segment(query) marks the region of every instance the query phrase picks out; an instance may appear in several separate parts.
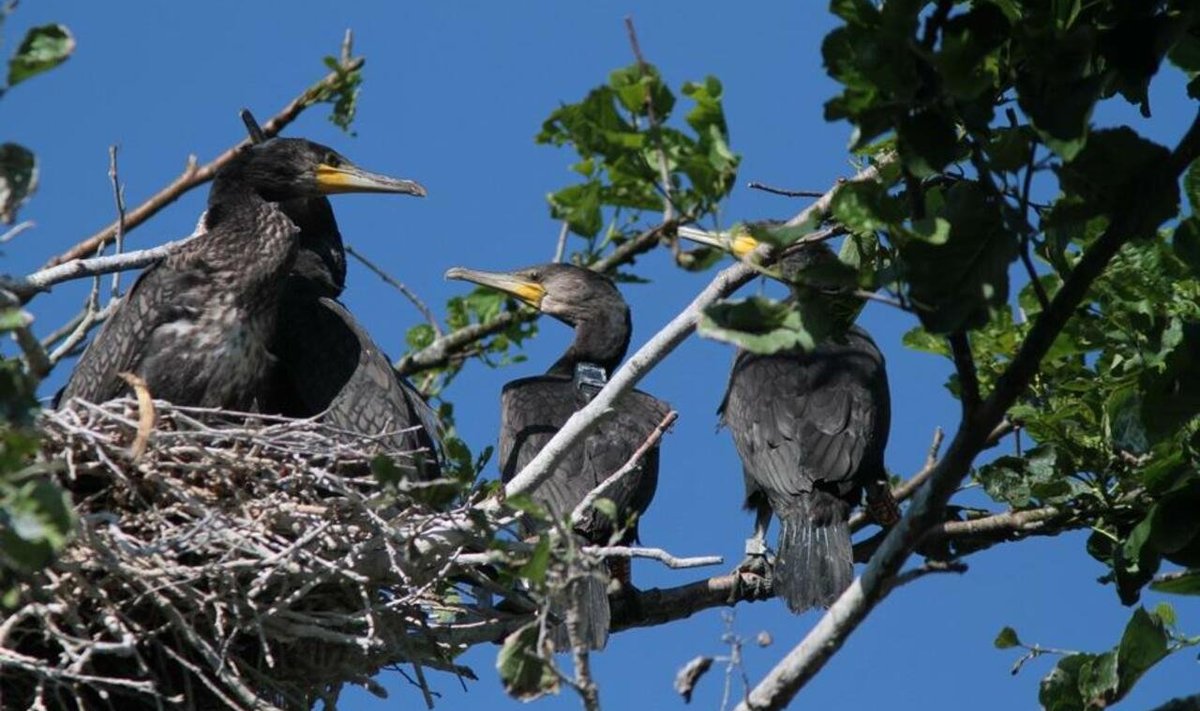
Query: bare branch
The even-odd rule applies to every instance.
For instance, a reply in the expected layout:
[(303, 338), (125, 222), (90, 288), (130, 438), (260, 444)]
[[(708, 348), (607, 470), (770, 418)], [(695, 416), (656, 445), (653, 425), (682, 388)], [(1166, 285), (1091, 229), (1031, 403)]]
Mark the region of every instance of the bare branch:
[(0, 235), (0, 244), (4, 244), (14, 239), (24, 232), (36, 226), (36, 223), (32, 220), (25, 220), (11, 227), (7, 231)]
[[(181, 175), (154, 195), (128, 213), (123, 228), (127, 232), (142, 224), (165, 207), (193, 188), (211, 179), (220, 168), (231, 159), (239, 149), (250, 143), (248, 138), (236, 144), (205, 165), (199, 167), (194, 156), (189, 157), (186, 167)], [(305, 109), (315, 104), (322, 94), (340, 83), (344, 74), (360, 69), (365, 62), (364, 58), (358, 57), (342, 62), (341, 66), (301, 93), (262, 126), (263, 132), (267, 137), (276, 135), (299, 116)], [(114, 238), (119, 222), (114, 222), (90, 237), (80, 242), (48, 262), (50, 267), (91, 254)]]
[(927, 529), (938, 522), (946, 503), (954, 493), (995, 427), (1029, 384), (1051, 344), (1085, 298), (1086, 292), (1118, 251), (1131, 238), (1152, 233), (1159, 226), (1156, 216), (1145, 208), (1154, 202), (1140, 197), (1172, 188), (1180, 175), (1200, 153), (1200, 111), (1168, 162), (1130, 181), (1131, 193), (1125, 202), (1114, 207), (1109, 225), (1084, 253), (1047, 308), (1037, 318), (1022, 346), (974, 417), (963, 421), (945, 457), (936, 465), (928, 484), (921, 489), (901, 521), (891, 530), (861, 576), (836, 601), (809, 634), (774, 667), (737, 709), (743, 711), (783, 708), (825, 664), (886, 594), (889, 585)]
[(567, 240), (569, 233), (569, 222), (563, 219), (560, 229), (553, 258), (553, 262), (557, 263), (561, 263), (565, 255)]
[[(118, 146), (114, 144), (109, 149), (110, 164), (108, 173), (112, 186), (117, 217), (115, 233), (115, 254), (120, 255), (123, 251), (123, 242), (125, 227), (126, 211), (124, 197), (124, 189), (120, 184), (117, 163)], [(113, 275), (111, 290), (111, 298), (118, 298), (120, 288), (120, 271), (115, 271)]]
[(75, 259), (45, 268), (22, 279), (9, 281), (4, 287), (26, 302), (37, 293), (62, 282), (92, 276), (98, 276), (118, 271), (130, 270), (144, 267), (159, 261), (191, 239), (194, 234), (182, 239), (166, 243), (156, 247), (121, 254), (85, 259)]
[(438, 321), (436, 317), (426, 304), (407, 286), (375, 264), (355, 249), (349, 244), (345, 244), (345, 251), (382, 279), (386, 283), (398, 291), (417, 309), (439, 337), (445, 334)]
[(677, 411), (671, 410), (655, 428), (627, 461), (627, 462), (610, 475), (584, 497), (573, 511), (571, 517), (572, 524), (580, 523), (589, 510), (599, 498), (604, 497), (619, 481), (637, 468), (648, 451), (658, 444), (664, 434), (678, 417)]
[(723, 562), (723, 558), (719, 556), (701, 556), (685, 558), (679, 558), (662, 549), (654, 548), (618, 546), (586, 546), (581, 548), (583, 552), (600, 557), (646, 558), (658, 561), (670, 568), (677, 569), (718, 565)]

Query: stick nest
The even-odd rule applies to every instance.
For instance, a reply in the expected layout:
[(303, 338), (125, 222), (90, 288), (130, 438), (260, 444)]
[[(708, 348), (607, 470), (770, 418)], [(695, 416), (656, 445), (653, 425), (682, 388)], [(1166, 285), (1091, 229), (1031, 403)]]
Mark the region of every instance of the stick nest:
[[(450, 661), (457, 649), (446, 644), (443, 623), (469, 621), (475, 611), (448, 581), (454, 555), (416, 555), (415, 541), (443, 512), (424, 502), (456, 482), (384, 483), (371, 470), (381, 444), (310, 421), (248, 416), (157, 403), (152, 433), (144, 404), (119, 399), (101, 406), (81, 403), (42, 415), (42, 458), (60, 485), (70, 492), (79, 521), (77, 536), (54, 564), (21, 584), (19, 604), (0, 625), (0, 706), (7, 708), (308, 708), (321, 699), (329, 706), (347, 681), (382, 692), (369, 678), (384, 666), (413, 663), (415, 681), (430, 699), (423, 666), (471, 674)], [(487, 533), (474, 533), (482, 538), (461, 544), (484, 550)], [(402, 470), (410, 455), (387, 452)]]

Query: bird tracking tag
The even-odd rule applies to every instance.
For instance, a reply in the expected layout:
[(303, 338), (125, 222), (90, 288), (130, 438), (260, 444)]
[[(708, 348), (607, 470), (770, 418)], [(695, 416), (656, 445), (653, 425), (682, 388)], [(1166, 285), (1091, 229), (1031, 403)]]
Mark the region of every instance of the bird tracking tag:
[(605, 369), (597, 365), (590, 363), (576, 363), (573, 380), (576, 387), (581, 390), (587, 388), (589, 397), (593, 397), (599, 390), (603, 388), (607, 381), (607, 374)]

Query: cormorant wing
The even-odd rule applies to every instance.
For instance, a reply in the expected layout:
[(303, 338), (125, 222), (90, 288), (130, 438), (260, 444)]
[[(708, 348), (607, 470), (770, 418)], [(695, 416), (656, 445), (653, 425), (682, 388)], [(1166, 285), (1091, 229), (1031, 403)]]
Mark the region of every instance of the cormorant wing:
[(321, 421), (344, 430), (370, 436), (379, 436), (384, 449), (397, 453), (423, 452), (419, 478), (426, 480), (439, 477), (440, 435), (441, 428), (436, 414), (416, 391), (393, 371), (390, 361), (345, 307), (336, 300), (326, 297), (315, 299), (302, 294), (291, 293), (285, 296), (275, 338), (276, 371), (263, 409), (296, 417), (310, 417), (325, 413)]
[(825, 342), (809, 354), (789, 353), (758, 355), (743, 351), (737, 355), (724, 402), (719, 410), (723, 424), (728, 424), (748, 474), (763, 490), (792, 494), (811, 491), (818, 482), (832, 493), (844, 494), (854, 490), (854, 481), (864, 463), (881, 470), (887, 427), (889, 409), (887, 383), (881, 354), (865, 333), (856, 328), (848, 332), (845, 343)]
[[(564, 459), (554, 474), (534, 492), (534, 497), (552, 509), (559, 516), (569, 515), (588, 493), (625, 464), (670, 410), (669, 405), (641, 391), (633, 391), (617, 402), (613, 413)], [(514, 380), (504, 387), (501, 398), (501, 426), (499, 442), (499, 460), (503, 481), (509, 481), (541, 450), (574, 412), (586, 405), (590, 398), (569, 377), (546, 375)], [(643, 513), (649, 506), (657, 486), (659, 451), (657, 445), (644, 456), (638, 471), (630, 472), (605, 496), (616, 504), (620, 517), (634, 512)], [(593, 510), (577, 530), (592, 542), (606, 543), (613, 532), (613, 524), (606, 517)], [(637, 539), (636, 525), (624, 538), (626, 543)]]
[(152, 339), (158, 330), (181, 326), (177, 323), (194, 319), (200, 311), (200, 305), (195, 303), (193, 287), (207, 278), (203, 262), (198, 260), (186, 268), (167, 268), (161, 263), (148, 267), (136, 280), (79, 359), (66, 385), (56, 397), (55, 407), (76, 397), (92, 402), (101, 402), (121, 396), (127, 386), (117, 375), (126, 371), (136, 372), (147, 354)]

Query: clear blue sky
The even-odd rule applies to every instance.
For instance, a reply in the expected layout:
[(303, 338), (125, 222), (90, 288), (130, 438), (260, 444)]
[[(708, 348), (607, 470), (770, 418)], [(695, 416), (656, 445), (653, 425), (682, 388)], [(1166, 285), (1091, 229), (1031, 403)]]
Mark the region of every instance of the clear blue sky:
[[(542, 120), (560, 101), (573, 101), (631, 58), (621, 18), (634, 14), (644, 52), (673, 85), (712, 73), (724, 81), (733, 148), (744, 156), (739, 180), (821, 190), (846, 173), (848, 125), (824, 123), (821, 104), (836, 90), (821, 68), (819, 45), (832, 23), (822, 3), (735, 4), (714, 2), (470, 3), (164, 3), (141, 0), (118, 3), (25, 3), (4, 28), (6, 55), (30, 24), (66, 22), (78, 37), (78, 53), (62, 68), (17, 87), (0, 101), (5, 117), (0, 139), (24, 143), (41, 157), (41, 189), (23, 214), (39, 226), (4, 248), (3, 271), (23, 274), (113, 218), (106, 149), (116, 142), (129, 203), (136, 204), (178, 174), (190, 152), (206, 161), (244, 135), (235, 111), (248, 105), (264, 120), (324, 71), (319, 58), (336, 52), (345, 27), (356, 30), (356, 49), (369, 58), (355, 139), (341, 134), (315, 109), (287, 131), (333, 145), (364, 167), (418, 179), (430, 189), (426, 200), (354, 196), (334, 199), (343, 234), (436, 307), (464, 287), (440, 276), (452, 264), (499, 269), (549, 260), (559, 227), (548, 216), (544, 195), (568, 183), (572, 154), (532, 143)], [(1014, 679), (1008, 671), (1017, 654), (991, 648), (1000, 627), (1014, 625), (1025, 641), (1098, 652), (1115, 643), (1130, 613), (1095, 578), (1104, 571), (1083, 552), (1083, 536), (1078, 534), (1001, 546), (970, 559), (968, 575), (933, 577), (899, 590), (876, 611), (797, 701), (796, 708), (1007, 709), (1036, 707), (1037, 680), (1054, 664), (1050, 657), (1032, 662)], [(672, 403), (682, 415), (664, 444), (658, 497), (641, 524), (643, 541), (681, 555), (720, 554), (733, 567), (753, 522), (741, 509), (741, 469), (727, 434), (713, 432), (731, 352), (723, 345), (692, 338), (643, 383), (644, 389)], [(721, 653), (722, 613), (714, 609), (672, 625), (617, 634), (593, 663), (607, 709), (682, 708), (670, 685), (678, 666), (699, 653)], [(863, 320), (888, 357), (894, 411), (887, 465), (907, 475), (921, 466), (934, 426), (955, 427), (958, 404), (941, 388), (949, 369), (941, 360), (904, 350), (899, 337), (913, 324), (909, 316), (872, 306)], [(525, 363), (499, 372), (474, 364), (452, 385), (459, 426), (475, 450), (495, 441), (501, 384), (543, 370), (568, 341), (565, 329), (547, 320)], [(687, 303), (709, 277), (677, 271), (664, 254), (641, 258), (637, 270), (654, 281), (623, 288), (633, 308), (635, 348)], [(390, 353), (403, 351), (403, 332), (419, 318), (405, 300), (354, 264), (345, 301)], [(776, 643), (746, 652), (747, 673), (755, 681), (808, 631), (817, 615), (791, 616), (778, 601), (739, 606), (734, 629), (748, 639), (767, 629)], [(464, 692), (452, 676), (433, 676), (443, 709), (491, 709), (507, 703), (493, 671), (496, 648), (484, 645), (464, 657), (482, 677)], [(1190, 114), (1179, 81), (1172, 80), (1152, 94), (1156, 118), (1150, 124), (1125, 107), (1101, 112), (1103, 122), (1126, 122), (1161, 142), (1174, 143)], [(1199, 687), (1194, 650), (1153, 669), (1124, 707), (1144, 709)], [(188, 234), (203, 206), (201, 189), (131, 235), (131, 246), (147, 246)], [(726, 220), (789, 216), (803, 204), (737, 187), (725, 208)], [(44, 334), (79, 309), (88, 285), (78, 282), (36, 299), (37, 330)], [(344, 709), (418, 708), (419, 696), (399, 675), (387, 672), (388, 702), (353, 689), (343, 695)], [(639, 561), (633, 574), (639, 586), (669, 586), (692, 581), (705, 571), (671, 571)], [(1173, 597), (1183, 630), (1200, 633), (1200, 603)], [(718, 709), (722, 678), (716, 673), (700, 687), (692, 706)], [(535, 703), (539, 709), (578, 708), (578, 698), (568, 693)], [(57, 371), (43, 389), (51, 394), (66, 374)]]

